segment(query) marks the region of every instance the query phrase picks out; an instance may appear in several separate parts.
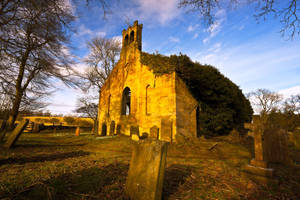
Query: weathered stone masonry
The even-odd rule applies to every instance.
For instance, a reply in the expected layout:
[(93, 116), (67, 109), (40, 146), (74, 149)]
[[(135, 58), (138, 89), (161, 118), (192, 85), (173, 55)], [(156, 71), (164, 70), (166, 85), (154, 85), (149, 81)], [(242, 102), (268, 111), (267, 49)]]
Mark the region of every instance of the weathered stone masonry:
[(123, 38), (120, 59), (112, 71), (102, 88), (99, 100), (99, 135), (107, 135), (120, 134), (130, 135), (130, 130), (131, 126), (138, 127), (140, 134), (146, 132), (150, 135), (150, 129), (155, 126), (158, 128), (158, 139), (166, 141), (175, 141), (182, 135), (188, 137), (197, 137), (197, 123), (196, 114), (198, 102), (192, 96), (185, 84), (177, 75), (175, 72), (157, 76), (147, 66), (143, 65), (140, 61), (142, 50), (142, 25), (135, 21), (133, 26), (122, 32)]

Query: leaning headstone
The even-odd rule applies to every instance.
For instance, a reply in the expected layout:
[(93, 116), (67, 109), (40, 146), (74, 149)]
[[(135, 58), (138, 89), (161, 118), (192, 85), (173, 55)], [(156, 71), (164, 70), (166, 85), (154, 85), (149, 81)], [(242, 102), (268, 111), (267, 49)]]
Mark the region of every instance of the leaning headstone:
[(150, 137), (155, 139), (159, 139), (159, 128), (156, 126), (154, 126), (150, 128)]
[(148, 140), (142, 140), (134, 146), (127, 178), (126, 183), (125, 190), (130, 199), (135, 200), (161, 200), (162, 196), (162, 191), (166, 161), (167, 149), (167, 143), (162, 141), (154, 140), (146, 139)]
[(29, 120), (27, 119), (23, 120), (22, 120), (13, 131), (9, 137), (8, 138), (5, 144), (4, 145), (5, 148), (11, 148), (16, 142), (21, 135), (24, 130), (28, 124), (29, 122)]
[(0, 120), (0, 141), (2, 141), (5, 136), (6, 132), (5, 128), (6, 126), (6, 121), (4, 120)]
[(80, 134), (80, 127), (76, 127), (75, 134), (75, 136), (79, 136)]

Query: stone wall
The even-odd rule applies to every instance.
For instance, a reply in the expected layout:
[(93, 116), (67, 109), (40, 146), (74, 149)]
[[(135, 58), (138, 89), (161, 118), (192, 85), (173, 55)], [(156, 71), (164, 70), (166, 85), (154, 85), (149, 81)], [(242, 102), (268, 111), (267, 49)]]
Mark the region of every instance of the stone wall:
[(197, 137), (197, 127), (196, 112), (198, 104), (198, 103), (191, 94), (188, 89), (184, 82), (178, 77), (176, 77), (176, 115), (177, 135), (178, 137), (182, 136), (189, 137)]

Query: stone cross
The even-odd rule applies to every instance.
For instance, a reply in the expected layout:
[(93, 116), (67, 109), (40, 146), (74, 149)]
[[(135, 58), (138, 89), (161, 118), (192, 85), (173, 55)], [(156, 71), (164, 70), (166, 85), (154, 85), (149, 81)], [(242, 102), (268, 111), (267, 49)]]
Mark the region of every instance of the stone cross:
[(16, 127), (10, 135), (7, 140), (5, 144), (4, 145), (5, 148), (9, 148), (13, 147), (13, 146), (21, 135), (21, 134), (24, 130), (28, 124), (29, 122), (29, 120), (27, 119), (23, 120), (16, 126)]
[(166, 163), (167, 147), (167, 143), (162, 141), (147, 139), (141, 141), (133, 147), (133, 151), (131, 159), (130, 166), (127, 178), (125, 187), (125, 191), (129, 197), (133, 200), (161, 200), (162, 196), (162, 192), (164, 176), (165, 167)]

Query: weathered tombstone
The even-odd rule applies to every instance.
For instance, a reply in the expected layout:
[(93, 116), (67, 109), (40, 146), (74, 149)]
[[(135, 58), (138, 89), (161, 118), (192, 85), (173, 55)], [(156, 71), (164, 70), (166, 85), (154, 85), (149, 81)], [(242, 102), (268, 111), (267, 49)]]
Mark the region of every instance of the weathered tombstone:
[(105, 123), (103, 123), (102, 126), (101, 132), (101, 136), (107, 136), (107, 127)]
[(0, 120), (0, 141), (2, 141), (5, 136), (6, 132), (5, 128), (6, 126), (6, 121), (4, 120)]
[(265, 152), (266, 161), (269, 162), (274, 163), (289, 164), (293, 163), (289, 157), (288, 150), (288, 136), (287, 132), (282, 129), (276, 130), (265, 130), (264, 135), (264, 139), (266, 147), (265, 150), (264, 154)]
[(159, 138), (163, 141), (171, 142), (172, 140), (172, 120), (166, 118), (162, 118), (161, 121), (161, 138)]
[(110, 131), (109, 135), (114, 135), (115, 133), (115, 123), (113, 120), (110, 125)]
[(135, 135), (139, 136), (139, 126), (131, 126), (130, 129), (130, 134), (131, 136), (135, 134)]
[(122, 125), (118, 124), (116, 130), (116, 134), (119, 135), (121, 134), (121, 126)]
[(148, 138), (148, 133), (147, 132), (143, 132), (140, 137), (140, 139), (144, 139)]
[(146, 139), (148, 140), (142, 140), (137, 144), (134, 145), (129, 169), (127, 178), (126, 183), (125, 190), (128, 196), (133, 200), (161, 200), (162, 196), (162, 191), (166, 161), (167, 149), (167, 143), (162, 141), (154, 140)]
[(159, 139), (159, 128), (156, 126), (154, 126), (150, 128), (150, 137), (155, 139)]
[(13, 131), (9, 137), (8, 138), (5, 144), (4, 145), (5, 148), (11, 148), (16, 142), (21, 135), (21, 134), (24, 130), (28, 124), (29, 122), (29, 120), (27, 119), (23, 120), (22, 120)]
[(76, 127), (75, 134), (75, 136), (79, 136), (80, 134), (80, 127)]
[(40, 124), (35, 122), (34, 121), (33, 128), (32, 132), (34, 133), (36, 133), (40, 132)]

